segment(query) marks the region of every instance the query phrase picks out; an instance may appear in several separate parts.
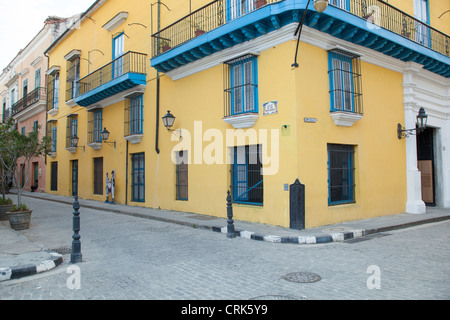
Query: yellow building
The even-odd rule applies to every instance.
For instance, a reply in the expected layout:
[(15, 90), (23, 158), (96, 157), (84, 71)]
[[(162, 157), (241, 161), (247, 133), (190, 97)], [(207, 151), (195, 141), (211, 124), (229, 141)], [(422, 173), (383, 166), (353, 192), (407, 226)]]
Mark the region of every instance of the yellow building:
[[(267, 0), (166, 1), (162, 2), (104, 0), (95, 2), (82, 16), (78, 24), (60, 37), (47, 51), (49, 57), (48, 84), (48, 134), (52, 134), (55, 148), (47, 162), (47, 192), (65, 195), (76, 193), (82, 198), (105, 201), (106, 176), (115, 173), (114, 201), (118, 203), (225, 217), (227, 190), (232, 194), (235, 219), (299, 228), (307, 228), (350, 220), (405, 212), (426, 213), (418, 167), (429, 156), (427, 140), (434, 141), (436, 151), (432, 152), (431, 167), (437, 179), (432, 190), (434, 205), (450, 207), (448, 153), (443, 147), (450, 137), (448, 113), (449, 61), (448, 15), (439, 16), (450, 8), (435, 0), (385, 2), (360, 0), (332, 1), (321, 14), (305, 0)], [(421, 106), (427, 111), (429, 128), (418, 135), (405, 138), (403, 128), (412, 129)], [(300, 21), (304, 21), (301, 33), (296, 30)]]

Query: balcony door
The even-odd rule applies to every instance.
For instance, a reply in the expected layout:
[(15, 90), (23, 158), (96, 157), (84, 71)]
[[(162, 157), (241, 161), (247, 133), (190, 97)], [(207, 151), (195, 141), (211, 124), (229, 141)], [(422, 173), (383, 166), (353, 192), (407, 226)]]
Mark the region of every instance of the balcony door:
[(227, 0), (227, 21), (229, 21), (237, 18), (241, 16), (254, 10), (254, 5), (255, 1), (253, 0)]
[(112, 69), (112, 79), (114, 79), (122, 75), (123, 73), (123, 57), (122, 57), (124, 53), (124, 33), (122, 33), (117, 36), (113, 38), (113, 53), (112, 60), (113, 58)]
[(414, 0), (414, 6), (415, 18), (424, 23), (422, 24), (417, 22), (415, 27), (416, 33), (415, 35), (416, 41), (425, 46), (430, 46), (431, 41), (430, 36), (430, 30), (427, 25), (429, 25), (430, 21), (429, 16), (429, 4), (428, 0)]
[(330, 3), (331, 4), (345, 10), (349, 11), (350, 9), (350, 0), (331, 0)]

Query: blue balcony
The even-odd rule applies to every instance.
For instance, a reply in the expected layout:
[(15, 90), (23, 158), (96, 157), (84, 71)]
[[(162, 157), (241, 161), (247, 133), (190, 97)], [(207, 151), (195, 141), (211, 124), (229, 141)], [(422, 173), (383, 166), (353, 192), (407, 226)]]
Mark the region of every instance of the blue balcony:
[[(308, 0), (255, 0), (245, 7), (234, 8), (229, 5), (235, 1), (225, 0), (216, 0), (195, 11), (156, 33), (152, 35), (153, 55), (151, 61), (151, 66), (162, 72), (167, 72), (220, 51), (269, 33), (290, 24), (300, 22)], [(405, 61), (413, 61), (422, 65), (428, 70), (446, 77), (450, 77), (450, 41), (449, 36), (412, 17), (383, 1), (375, 0), (351, 0), (338, 2), (331, 0), (327, 9), (322, 13), (316, 12), (311, 4), (308, 9), (305, 25), (343, 40), (372, 49), (392, 57)]]
[(78, 81), (78, 93), (74, 100), (79, 106), (88, 107), (94, 104), (100, 103), (104, 101), (110, 100), (122, 93), (128, 93), (132, 88), (146, 86), (146, 62), (147, 54), (132, 52), (128, 52), (123, 55)]

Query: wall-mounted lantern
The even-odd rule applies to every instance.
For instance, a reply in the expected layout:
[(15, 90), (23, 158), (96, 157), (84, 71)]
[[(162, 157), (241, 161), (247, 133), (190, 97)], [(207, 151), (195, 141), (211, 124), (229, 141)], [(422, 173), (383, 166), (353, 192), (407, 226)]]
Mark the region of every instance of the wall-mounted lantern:
[(407, 129), (403, 127), (400, 123), (397, 126), (397, 131), (398, 139), (406, 138), (411, 135), (416, 135), (422, 132), (426, 129), (427, 125), (427, 119), (428, 117), (423, 107), (421, 107), (417, 116), (416, 128), (412, 129)]
[(114, 144), (114, 148), (116, 148), (116, 141), (111, 142), (107, 141), (109, 137), (110, 133), (106, 128), (105, 126), (104, 129), (100, 134), (103, 142), (103, 143), (107, 143)]
[(171, 132), (177, 132), (179, 131), (180, 140), (182, 140), (181, 129), (179, 129), (173, 130), (172, 128), (175, 120), (175, 116), (170, 113), (170, 110), (168, 110), (166, 115), (165, 115), (162, 117), (163, 123), (167, 130)]
[(84, 152), (85, 150), (85, 146), (78, 146), (79, 139), (75, 134), (73, 137), (72, 135), (70, 142), (71, 140), (71, 147), (74, 148), (83, 148)]

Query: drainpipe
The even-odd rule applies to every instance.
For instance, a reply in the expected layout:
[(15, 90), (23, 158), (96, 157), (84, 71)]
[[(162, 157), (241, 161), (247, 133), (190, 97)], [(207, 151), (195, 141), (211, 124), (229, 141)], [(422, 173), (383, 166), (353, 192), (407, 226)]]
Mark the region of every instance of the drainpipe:
[[(45, 106), (45, 136), (47, 136), (47, 124), (48, 118), (47, 107), (47, 103)], [(48, 86), (47, 79), (44, 73), (44, 79), (43, 79), (46, 90), (46, 100), (48, 103)], [(47, 70), (50, 66), (50, 58), (47, 52), (44, 52), (44, 56), (48, 57), (47, 58)], [(45, 155), (44, 160), (45, 165), (47, 165), (47, 155), (46, 157)], [(46, 185), (45, 188), (46, 190)]]
[(129, 142), (130, 141), (126, 140), (126, 168), (125, 175), (126, 179), (125, 196), (125, 205), (127, 205), (128, 193), (128, 156), (129, 158), (128, 153)]
[(159, 119), (160, 99), (160, 80), (159, 71), (157, 71), (156, 86), (156, 132), (155, 145), (155, 149), (158, 155), (160, 153), (159, 144)]
[[(159, 71), (157, 71), (156, 84), (156, 124), (155, 129), (156, 127), (155, 138), (155, 150), (158, 155), (160, 153), (159, 144), (159, 119), (160, 99), (160, 76)], [(161, 31), (160, 30), (160, 23), (161, 5), (161, 1), (157, 1), (157, 32)]]

